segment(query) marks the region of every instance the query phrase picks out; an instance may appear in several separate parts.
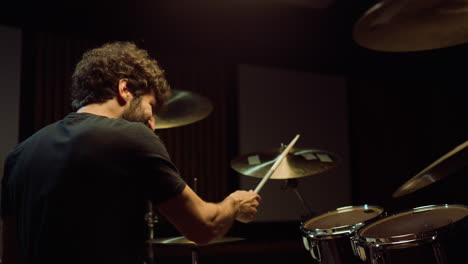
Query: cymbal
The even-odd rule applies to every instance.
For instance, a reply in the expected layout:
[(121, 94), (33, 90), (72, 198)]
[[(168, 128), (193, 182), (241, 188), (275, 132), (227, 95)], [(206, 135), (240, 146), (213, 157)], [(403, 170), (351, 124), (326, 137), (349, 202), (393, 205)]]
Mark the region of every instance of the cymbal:
[(207, 117), (212, 111), (213, 107), (210, 101), (205, 97), (191, 91), (177, 90), (173, 89), (171, 98), (168, 101), (165, 109), (157, 115), (154, 114), (156, 129), (162, 129), (182, 126), (194, 123)]
[[(183, 245), (196, 246), (201, 245), (189, 240), (183, 236), (178, 237), (156, 239), (155, 238), (152, 242), (153, 244), (168, 245)], [(244, 240), (246, 240), (244, 238), (236, 237), (221, 237), (223, 238), (216, 239), (208, 243), (202, 245), (208, 245), (224, 243), (233, 242)]]
[(468, 141), (466, 141), (449, 152), (434, 162), (426, 168), (413, 177), (401, 186), (391, 195), (395, 198), (412, 193), (415, 191), (420, 189), (449, 176), (463, 169), (468, 167)]
[(353, 28), (353, 37), (357, 44), (372, 50), (391, 52), (421, 51), (448, 47), (462, 44), (468, 42), (468, 0), (381, 0), (365, 12), (363, 16), (358, 19)]
[[(303, 177), (321, 173), (331, 169), (337, 165), (338, 161), (338, 157), (336, 154), (323, 150), (299, 148), (292, 148), (270, 177), (270, 179), (290, 179)], [(266, 175), (270, 168), (282, 152), (280, 147), (279, 148), (256, 152), (237, 157), (231, 161), (231, 167), (238, 172), (244, 175), (253, 177), (262, 178)]]

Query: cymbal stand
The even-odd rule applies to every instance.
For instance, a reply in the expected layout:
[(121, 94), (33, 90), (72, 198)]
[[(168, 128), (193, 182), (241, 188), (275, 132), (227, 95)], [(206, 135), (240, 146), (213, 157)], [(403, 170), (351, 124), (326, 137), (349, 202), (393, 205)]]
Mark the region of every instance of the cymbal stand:
[(148, 240), (146, 241), (147, 245), (147, 257), (145, 261), (145, 264), (155, 264), (154, 257), (155, 256), (152, 242), (154, 239), (154, 228), (155, 224), (159, 221), (157, 216), (153, 211), (153, 207), (152, 202), (148, 200), (147, 203), (147, 214), (145, 215), (145, 219), (147, 223), (148, 229)]
[[(301, 215), (301, 221), (303, 221), (307, 220), (312, 217), (313, 213), (309, 206), (304, 199), (298, 188), (297, 188), (299, 183), (297, 179), (293, 178), (285, 180), (285, 185), (284, 183), (283, 189), (292, 188), (299, 200), (303, 209), (304, 214), (303, 212)], [(288, 146), (283, 143), (281, 143), (280, 150), (280, 152), (283, 152), (286, 148)]]
[(301, 221), (305, 222), (304, 221), (309, 219), (314, 215), (309, 205), (307, 204), (298, 188), (299, 183), (297, 179), (293, 178), (294, 179), (289, 179), (285, 180), (285, 185), (284, 183), (283, 189), (292, 188), (299, 200), (301, 204), (303, 211), (301, 215)]
[(193, 247), (191, 248), (192, 252), (191, 251), (192, 259), (192, 264), (198, 264), (199, 262), (199, 251), (197, 247)]
[[(199, 251), (197, 247), (192, 247), (191, 249), (192, 253), (191, 251), (192, 260), (192, 264), (198, 264), (199, 258)], [(195, 193), (197, 193), (198, 181), (196, 177), (194, 177), (193, 182), (193, 189)]]

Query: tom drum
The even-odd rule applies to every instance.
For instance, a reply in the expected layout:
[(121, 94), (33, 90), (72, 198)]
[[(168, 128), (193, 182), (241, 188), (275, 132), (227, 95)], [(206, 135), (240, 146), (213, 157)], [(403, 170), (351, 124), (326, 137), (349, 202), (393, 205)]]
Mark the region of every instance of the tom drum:
[(468, 227), (468, 207), (464, 205), (431, 205), (427, 206), (419, 207), (406, 211), (384, 217), (359, 229), (352, 238), (354, 251), (359, 258), (366, 263), (376, 264), (385, 263), (411, 264), (416, 263), (434, 264), (449, 263), (460, 263), (460, 257), (466, 261), (466, 256), (464, 252), (468, 249), (468, 244), (466, 238)]
[(337, 209), (312, 218), (301, 224), (301, 231), (305, 248), (310, 252), (313, 259), (318, 263), (333, 264), (342, 264), (363, 263), (354, 255), (350, 238), (354, 234), (356, 229), (382, 216), (384, 211), (381, 207), (368, 205), (361, 206), (350, 206), (338, 208)]

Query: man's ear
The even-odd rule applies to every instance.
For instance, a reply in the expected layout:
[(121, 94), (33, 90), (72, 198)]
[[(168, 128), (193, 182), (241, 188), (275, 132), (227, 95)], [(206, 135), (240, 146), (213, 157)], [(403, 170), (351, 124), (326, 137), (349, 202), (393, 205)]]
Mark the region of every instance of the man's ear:
[(127, 86), (128, 80), (129, 79), (120, 79), (118, 85), (118, 91), (117, 98), (119, 103), (123, 105), (124, 105), (133, 98), (133, 96)]

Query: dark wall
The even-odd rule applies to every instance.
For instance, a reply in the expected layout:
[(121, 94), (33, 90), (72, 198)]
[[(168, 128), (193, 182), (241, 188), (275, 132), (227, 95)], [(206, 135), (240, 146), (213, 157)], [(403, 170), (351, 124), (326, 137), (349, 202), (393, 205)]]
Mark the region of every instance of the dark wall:
[(398, 53), (371, 51), (353, 44), (353, 61), (360, 61), (350, 72), (350, 125), (352, 144), (351, 148), (354, 185), (354, 198), (356, 202), (380, 204), (393, 212), (431, 204), (454, 203), (467, 204), (468, 197), (463, 190), (468, 180), (466, 168), (455, 164), (449, 164), (456, 172), (449, 172), (439, 181), (405, 196), (392, 199), (392, 194), (404, 183), (441, 157), (468, 139), (468, 128), (466, 103), (468, 98), (468, 86), (467, 69), (463, 65), (468, 57), (468, 44), (426, 51)]
[[(354, 82), (351, 91), (351, 119), (352, 157), (355, 201), (359, 203), (370, 203), (384, 206), (390, 211), (407, 209), (418, 206), (446, 203), (467, 203), (467, 196), (464, 189), (467, 185), (466, 169), (464, 175), (448, 174), (442, 181), (437, 182), (409, 195), (395, 199), (391, 196), (401, 185), (454, 148), (467, 140), (468, 130), (466, 122), (466, 101), (468, 93), (460, 83), (454, 83), (450, 81), (439, 82), (432, 80), (407, 80), (373, 80)], [(414, 86), (424, 86), (418, 89)], [(458, 168), (459, 172), (464, 168)]]

